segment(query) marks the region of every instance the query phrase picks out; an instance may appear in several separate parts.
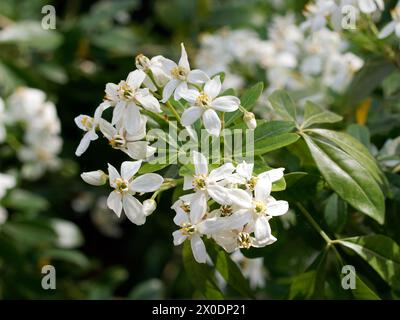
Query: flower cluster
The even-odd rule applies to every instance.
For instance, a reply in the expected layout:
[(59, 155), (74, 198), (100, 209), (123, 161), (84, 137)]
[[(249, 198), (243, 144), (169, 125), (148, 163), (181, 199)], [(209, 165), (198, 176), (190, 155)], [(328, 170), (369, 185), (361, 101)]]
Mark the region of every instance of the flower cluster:
[[(16, 180), (14, 176), (8, 174), (0, 173), (0, 202), (5, 195), (7, 191), (8, 190), (15, 187), (16, 183)], [(0, 225), (6, 222), (8, 214), (5, 208), (0, 205)]]
[(270, 194), (272, 189), (272, 183), (279, 180), (283, 177), (283, 168), (270, 170), (257, 175), (253, 174), (253, 164), (241, 163), (235, 167), (230, 162), (212, 170), (208, 169), (207, 159), (200, 153), (193, 151), (193, 160), (195, 167), (195, 173), (184, 177), (184, 190), (193, 190), (193, 193), (186, 194), (176, 201), (172, 207), (176, 212), (174, 222), (181, 228), (173, 233), (175, 245), (179, 245), (189, 239), (195, 260), (204, 264), (207, 259), (206, 249), (202, 238), (204, 236), (213, 238), (216, 242), (228, 252), (232, 252), (240, 248), (263, 247), (276, 241), (276, 238), (272, 235), (269, 220), (273, 217), (285, 214), (288, 210), (288, 202), (274, 199)]
[[(268, 40), (261, 39), (255, 32), (248, 30), (230, 30), (224, 29), (214, 34), (203, 35), (201, 42), (201, 48), (197, 58), (197, 64), (203, 66), (212, 73), (223, 71), (227, 74), (225, 83), (231, 86), (241, 88), (245, 82), (241, 71), (246, 70), (253, 74), (258, 67), (265, 71), (269, 85), (267, 92), (284, 88), (290, 90), (309, 90), (317, 86), (322, 87), (322, 90), (316, 90), (320, 95), (329, 89), (340, 93), (347, 87), (354, 75), (363, 65), (363, 61), (352, 53), (346, 51), (347, 43), (341, 38), (340, 34), (327, 28), (320, 28), (316, 31), (311, 33), (295, 23), (295, 17), (290, 14), (276, 17), (268, 28)], [(241, 70), (240, 73), (234, 70)], [(238, 47), (237, 43), (242, 43)], [(241, 64), (241, 68), (236, 67)]]
[[(105, 98), (97, 108), (93, 117), (86, 115), (79, 115), (75, 120), (78, 127), (85, 132), (76, 152), (79, 157), (86, 151), (91, 141), (98, 139), (98, 131), (107, 139), (112, 148), (123, 151), (132, 161), (123, 162), (119, 171), (109, 163), (107, 173), (100, 170), (82, 173), (82, 179), (92, 185), (99, 186), (108, 183), (112, 190), (107, 199), (107, 205), (119, 218), (122, 213), (134, 224), (141, 225), (145, 223), (146, 219), (156, 208), (155, 198), (162, 191), (180, 184), (176, 179), (164, 179), (161, 175), (141, 169), (142, 164), (149, 161), (157, 149), (149, 143), (146, 127), (147, 123), (155, 119), (169, 121), (169, 116), (174, 117), (182, 128), (192, 128), (196, 124), (202, 124), (208, 134), (218, 137), (222, 131), (222, 113), (240, 110), (243, 115), (243, 120), (249, 128), (255, 129), (257, 125), (254, 114), (244, 109), (239, 98), (224, 93), (220, 74), (212, 75), (198, 69), (191, 69), (185, 48), (182, 43), (181, 48), (181, 57), (177, 63), (162, 56), (157, 56), (150, 59), (142, 55), (137, 56), (135, 60), (137, 69), (129, 73), (126, 79), (117, 84), (107, 83), (105, 90)], [(241, 248), (260, 247), (273, 243), (276, 239), (271, 233), (269, 221), (273, 216), (278, 216), (287, 212), (288, 204), (284, 201), (278, 201), (271, 197), (272, 183), (283, 178), (283, 169), (274, 169), (258, 175), (253, 175), (253, 164), (241, 163), (235, 167), (231, 162), (227, 162), (212, 170), (208, 170), (208, 161), (204, 155), (192, 149), (191, 155), (195, 169), (194, 176), (184, 175), (183, 190), (193, 192), (182, 196), (172, 207), (177, 213), (174, 222), (181, 228), (173, 234), (176, 246), (188, 238), (191, 242), (195, 259), (199, 262), (206, 262), (206, 250), (201, 236), (211, 237), (229, 253)], [(143, 201), (139, 199), (146, 193), (152, 194), (150, 198)]]
[(46, 96), (44, 92), (40, 90), (31, 88), (21, 87), (16, 90), (7, 100), (5, 110), (0, 104), (0, 141), (5, 139), (6, 132), (1, 124), (2, 113), (2, 109), (4, 109), (3, 114), (4, 121), (3, 125), (21, 125), (24, 133), (23, 137), (23, 141), (18, 148), (17, 153), (19, 160), (23, 162), (22, 173), (23, 177), (29, 179), (36, 179), (42, 176), (48, 169), (52, 170), (58, 168), (60, 164), (60, 160), (58, 157), (62, 147), (62, 139), (60, 135), (61, 127), (55, 105), (51, 102), (46, 100)]

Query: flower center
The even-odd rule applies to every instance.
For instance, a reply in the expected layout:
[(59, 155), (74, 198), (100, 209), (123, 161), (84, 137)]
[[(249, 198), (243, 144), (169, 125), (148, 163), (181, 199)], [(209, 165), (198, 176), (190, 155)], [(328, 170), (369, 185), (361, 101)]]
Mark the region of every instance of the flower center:
[(258, 215), (262, 215), (266, 214), (267, 210), (267, 208), (265, 204), (263, 202), (259, 201), (255, 201), (254, 204), (254, 212)]
[(233, 211), (231, 206), (229, 205), (222, 205), (220, 208), (220, 212), (222, 217), (226, 217), (231, 215)]
[(196, 228), (190, 223), (183, 223), (182, 226), (181, 230), (182, 234), (186, 236), (190, 236), (194, 234), (196, 232)]
[(117, 133), (109, 142), (109, 143), (112, 147), (112, 148), (116, 149), (120, 149), (125, 147), (126, 145), (126, 141), (124, 137), (118, 134)]
[(82, 125), (85, 127), (87, 131), (91, 130), (93, 127), (93, 119), (91, 117), (85, 116), (84, 116), (81, 121)]
[(208, 95), (203, 92), (202, 91), (198, 97), (197, 96), (196, 102), (195, 102), (197, 106), (204, 108), (208, 108), (209, 104), (211, 103), (211, 99)]
[(391, 12), (391, 15), (394, 21), (396, 21), (398, 24), (400, 21), (400, 6), (396, 6)]
[(254, 191), (256, 185), (258, 180), (258, 177), (253, 176), (253, 177), (248, 180), (246, 185), (247, 189), (251, 190), (249, 191)]
[(174, 67), (171, 71), (172, 76), (177, 79), (182, 81), (186, 80), (186, 75), (187, 77), (188, 72), (184, 67), (178, 66), (176, 67)]
[(192, 183), (195, 190), (205, 190), (206, 186), (206, 175), (202, 174), (199, 174), (194, 177), (193, 183)]
[(245, 232), (240, 232), (238, 235), (237, 239), (239, 247), (242, 248), (249, 249), (252, 245), (252, 240), (249, 233)]
[(186, 213), (190, 213), (190, 204), (186, 202), (183, 202), (180, 206), (181, 209)]
[(126, 81), (121, 81), (119, 84), (118, 93), (121, 99), (128, 101), (134, 99), (134, 94), (135, 94), (134, 90), (130, 87)]
[(122, 193), (127, 192), (129, 188), (128, 187), (128, 182), (125, 180), (121, 178), (116, 178), (114, 181), (115, 185), (115, 189), (119, 192)]

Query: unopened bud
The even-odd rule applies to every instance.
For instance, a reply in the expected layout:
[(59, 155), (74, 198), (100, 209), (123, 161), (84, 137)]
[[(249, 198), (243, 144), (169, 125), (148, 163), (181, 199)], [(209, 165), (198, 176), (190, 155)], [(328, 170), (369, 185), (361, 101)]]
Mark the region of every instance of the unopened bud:
[(254, 113), (246, 111), (245, 112), (243, 118), (244, 121), (249, 129), (253, 129), (254, 130), (257, 126), (257, 124)]
[(81, 174), (81, 178), (87, 183), (91, 185), (98, 186), (103, 185), (107, 182), (108, 178), (108, 176), (101, 170), (96, 170), (98, 171), (85, 172)]
[(150, 63), (150, 62), (149, 58), (142, 54), (140, 54), (135, 57), (135, 64), (137, 68), (146, 72), (148, 70)]
[(145, 216), (149, 216), (151, 214), (155, 211), (157, 205), (155, 200), (152, 199), (148, 199), (143, 202), (143, 214), (144, 212)]

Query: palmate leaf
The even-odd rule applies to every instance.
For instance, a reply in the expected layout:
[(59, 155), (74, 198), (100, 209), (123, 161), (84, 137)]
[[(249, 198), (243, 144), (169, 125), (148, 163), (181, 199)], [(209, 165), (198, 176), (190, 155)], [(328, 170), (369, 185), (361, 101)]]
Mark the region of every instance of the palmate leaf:
[(368, 263), (387, 283), (396, 288), (400, 288), (400, 248), (397, 243), (388, 237), (381, 235), (369, 235), (365, 236), (355, 237), (336, 240), (336, 242), (345, 247), (352, 250), (356, 253)]
[(216, 284), (214, 280), (214, 270), (206, 264), (197, 263), (194, 259), (189, 241), (185, 241), (183, 248), (183, 261), (186, 273), (191, 282), (196, 289), (200, 291), (203, 296), (207, 299), (223, 299), (224, 297), (222, 293)]
[(315, 124), (326, 123), (333, 123), (341, 121), (343, 118), (340, 116), (332, 112), (325, 110), (316, 104), (310, 101), (307, 101), (305, 105), (304, 117), (304, 121), (302, 125), (303, 128), (307, 128)]
[(355, 208), (374, 219), (382, 225), (384, 221), (385, 206), (383, 193), (375, 179), (371, 176), (370, 171), (366, 169), (364, 162), (358, 162), (351, 154), (347, 153), (333, 144), (316, 137), (311, 137), (303, 134), (304, 139), (320, 172), (333, 190), (343, 199)]

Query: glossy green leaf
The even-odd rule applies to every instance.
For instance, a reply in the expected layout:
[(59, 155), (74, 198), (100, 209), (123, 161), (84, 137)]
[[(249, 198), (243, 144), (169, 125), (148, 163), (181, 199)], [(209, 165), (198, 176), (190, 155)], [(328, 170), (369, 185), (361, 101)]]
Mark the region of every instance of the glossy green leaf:
[(348, 238), (337, 240), (337, 242), (343, 246), (352, 250), (365, 260), (382, 278), (392, 286), (396, 288), (400, 288), (400, 246), (390, 238), (382, 235), (367, 235), (369, 236), (364, 236)]
[(80, 267), (85, 268), (89, 267), (90, 263), (88, 259), (84, 254), (79, 251), (75, 250), (57, 249), (49, 249), (44, 252), (42, 258), (47, 259), (53, 260), (57, 260), (70, 263)]
[(382, 225), (384, 221), (385, 209), (384, 196), (378, 184), (371, 176), (368, 170), (347, 153), (332, 144), (317, 138), (312, 138), (304, 134), (303, 136), (321, 173), (332, 189), (343, 199), (357, 209), (374, 219)]
[(214, 280), (214, 272), (212, 268), (205, 264), (201, 264), (196, 262), (194, 258), (192, 253), (191, 248), (189, 241), (185, 241), (183, 245), (183, 261), (185, 269), (187, 275), (194, 287), (202, 293), (206, 299), (223, 299), (224, 297), (222, 293), (216, 284)]
[(343, 228), (347, 221), (348, 214), (347, 209), (347, 203), (342, 200), (335, 192), (327, 200), (326, 205), (324, 211), (324, 218), (326, 223), (330, 229), (332, 231), (336, 232), (340, 232)]
[(295, 142), (299, 139), (300, 135), (293, 133), (286, 133), (284, 134), (283, 134), (266, 138), (255, 143), (254, 148), (254, 154), (255, 156), (260, 155), (282, 148)]
[(284, 120), (296, 122), (296, 109), (294, 101), (292, 99), (285, 91), (281, 90), (277, 90), (270, 95), (268, 99), (271, 104), (273, 108), (283, 119)]
[(304, 117), (304, 121), (302, 125), (303, 128), (307, 128), (315, 124), (326, 123), (333, 123), (341, 121), (343, 118), (340, 116), (334, 113), (324, 109), (316, 104), (310, 101), (307, 101), (305, 105)]
[(363, 144), (366, 148), (370, 148), (370, 134), (369, 129), (365, 126), (357, 124), (350, 124), (346, 129), (347, 133), (349, 134)]
[(251, 290), (247, 279), (245, 279), (241, 271), (234, 261), (232, 261), (228, 253), (218, 246), (213, 242), (207, 240), (207, 251), (211, 258), (213, 262), (215, 267), (228, 284), (239, 293), (243, 296), (251, 298), (255, 298)]
[(256, 142), (264, 139), (269, 137), (278, 135), (291, 132), (295, 127), (294, 123), (289, 121), (270, 121), (260, 124), (254, 131), (254, 141)]

